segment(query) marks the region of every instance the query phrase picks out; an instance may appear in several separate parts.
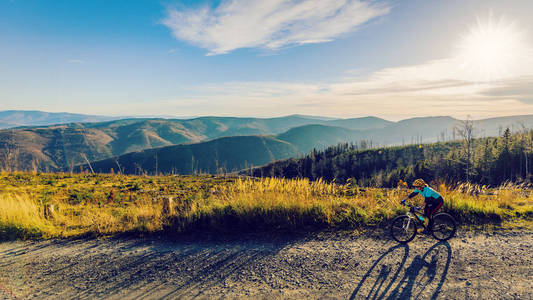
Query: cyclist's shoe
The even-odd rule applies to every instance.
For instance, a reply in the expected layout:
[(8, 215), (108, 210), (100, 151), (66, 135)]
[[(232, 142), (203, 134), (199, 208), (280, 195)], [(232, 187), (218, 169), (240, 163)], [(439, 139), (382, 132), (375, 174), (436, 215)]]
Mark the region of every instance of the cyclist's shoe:
[(424, 229), (421, 233), (421, 234), (430, 235), (431, 233), (431, 232), (428, 228), (424, 228)]

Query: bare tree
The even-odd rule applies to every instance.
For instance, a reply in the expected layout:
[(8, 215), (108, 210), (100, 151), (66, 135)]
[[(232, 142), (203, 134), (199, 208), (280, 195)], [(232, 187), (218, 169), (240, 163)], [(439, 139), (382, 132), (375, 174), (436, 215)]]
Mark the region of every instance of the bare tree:
[(113, 158), (113, 159), (115, 162), (118, 168), (119, 173), (121, 173), (122, 175), (123, 171), (120, 164), (119, 165), (118, 157), (116, 156), (114, 157)]
[(475, 136), (474, 133), (474, 123), (471, 119), (470, 115), (468, 115), (466, 120), (462, 121), (460, 125), (456, 128), (459, 135), (462, 139), (465, 152), (465, 171), (467, 182), (470, 182), (472, 174), (474, 176), (473, 163), (473, 149)]
[(524, 155), (525, 163), (525, 179), (530, 182), (530, 177), (528, 165), (528, 155), (532, 150), (531, 140), (529, 137), (529, 135), (531, 131), (524, 123), (521, 123), (522, 130), (521, 135), (521, 141), (522, 151)]
[(158, 154), (156, 150), (155, 153), (155, 175), (157, 176), (159, 174), (158, 167)]
[(80, 153), (80, 154), (82, 157), (83, 158), (84, 158), (88, 165), (90, 169), (92, 174), (94, 174), (95, 173), (90, 162), (87, 157), (84, 153)]

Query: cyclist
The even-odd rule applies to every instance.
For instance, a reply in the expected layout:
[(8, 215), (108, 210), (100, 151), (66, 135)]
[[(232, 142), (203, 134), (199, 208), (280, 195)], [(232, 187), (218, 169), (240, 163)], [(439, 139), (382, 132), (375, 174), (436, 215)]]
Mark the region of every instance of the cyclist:
[(444, 200), (441, 195), (430, 187), (428, 185), (423, 179), (416, 179), (413, 183), (414, 191), (406, 198), (401, 201), (402, 204), (405, 204), (406, 200), (410, 199), (418, 194), (422, 195), (425, 199), (424, 216), (429, 219), (428, 223), (428, 227), (422, 233), (429, 233), (431, 228), (433, 227), (433, 216), (438, 209), (442, 207)]

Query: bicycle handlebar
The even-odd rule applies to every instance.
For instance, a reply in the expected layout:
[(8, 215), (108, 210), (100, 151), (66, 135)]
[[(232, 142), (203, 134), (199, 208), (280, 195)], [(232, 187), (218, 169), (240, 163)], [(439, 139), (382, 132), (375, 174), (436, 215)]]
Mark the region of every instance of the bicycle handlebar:
[(421, 207), (415, 206), (411, 204), (407, 203), (401, 203), (401, 204), (410, 208), (412, 212), (413, 211), (420, 211), (421, 209)]

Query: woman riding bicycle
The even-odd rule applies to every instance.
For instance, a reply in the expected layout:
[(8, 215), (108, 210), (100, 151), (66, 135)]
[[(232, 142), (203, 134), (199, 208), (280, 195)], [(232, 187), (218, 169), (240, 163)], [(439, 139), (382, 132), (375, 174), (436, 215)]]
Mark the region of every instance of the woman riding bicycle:
[(438, 209), (442, 207), (444, 200), (440, 194), (428, 186), (428, 184), (422, 179), (417, 179), (413, 182), (414, 190), (407, 198), (402, 200), (401, 203), (405, 204), (406, 200), (410, 199), (418, 194), (422, 195), (425, 199), (424, 216), (429, 219), (428, 226), (424, 231), (424, 233), (429, 233), (433, 226), (433, 216)]

